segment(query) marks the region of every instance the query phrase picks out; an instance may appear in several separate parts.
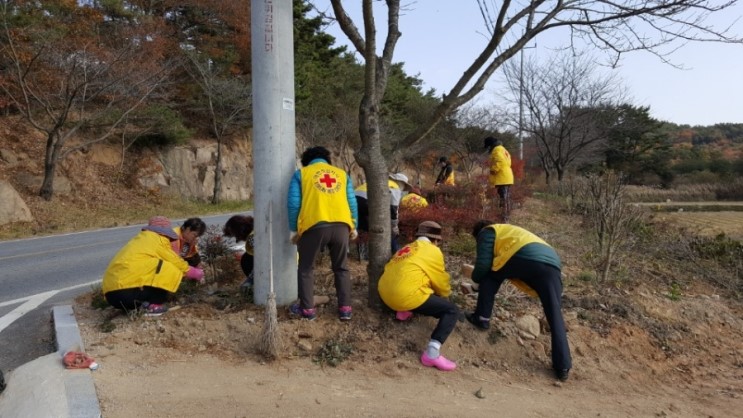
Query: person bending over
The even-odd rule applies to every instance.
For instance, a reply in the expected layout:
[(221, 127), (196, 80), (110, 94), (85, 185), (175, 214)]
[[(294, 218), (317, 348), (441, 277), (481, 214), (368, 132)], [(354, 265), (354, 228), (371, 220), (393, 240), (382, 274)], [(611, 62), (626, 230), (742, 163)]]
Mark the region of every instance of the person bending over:
[(557, 378), (563, 381), (567, 380), (572, 366), (570, 351), (566, 334), (566, 329), (561, 311), (562, 284), (561, 277), (561, 261), (555, 250), (538, 236), (520, 227), (508, 224), (498, 224), (483, 219), (474, 225), (472, 234), (476, 239), (476, 259), (471, 277), (474, 282), (479, 284), (476, 311), (465, 315), (466, 319), (477, 328), (481, 330), (489, 329), (496, 294), (505, 280), (509, 280), (518, 288), (531, 296), (539, 298), (551, 332), (552, 360), (553, 369)]

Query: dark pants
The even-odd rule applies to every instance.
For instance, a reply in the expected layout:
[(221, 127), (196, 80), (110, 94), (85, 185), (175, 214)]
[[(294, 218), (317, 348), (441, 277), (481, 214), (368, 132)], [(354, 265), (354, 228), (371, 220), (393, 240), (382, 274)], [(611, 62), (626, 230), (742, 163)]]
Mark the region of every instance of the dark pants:
[(545, 315), (551, 329), (552, 360), (553, 368), (557, 370), (570, 369), (572, 366), (569, 346), (566, 335), (566, 330), (561, 310), (562, 283), (560, 270), (553, 266), (543, 263), (513, 257), (499, 270), (488, 273), (479, 283), (479, 290), (475, 314), (488, 319), (492, 314), (495, 296), (504, 280), (511, 278), (519, 279), (536, 291), (542, 304)]
[(459, 313), (459, 309), (453, 302), (435, 295), (431, 295), (422, 305), (417, 308), (412, 310), (412, 312), (437, 318), (438, 322), (431, 335), (431, 339), (438, 341), (443, 344), (454, 329), (458, 319)]
[(298, 274), (298, 291), (300, 302), (300, 307), (304, 309), (314, 308), (314, 276), (313, 272), (315, 260), (322, 247), (328, 246), (330, 258), (335, 280), (335, 285), (338, 301), (338, 306), (351, 306), (351, 289), (350, 274), (348, 267), (347, 255), (349, 246), (349, 225), (338, 223), (316, 225), (303, 233), (297, 244), (299, 257)]
[(501, 209), (501, 214), (504, 222), (508, 222), (510, 214), (511, 208), (510, 189), (510, 185), (497, 185), (497, 193), (499, 197), (499, 205)]
[[(369, 219), (368, 199), (356, 195), (358, 214), (358, 224), (357, 231), (368, 232), (369, 230)], [(400, 248), (398, 241), (399, 234), (392, 232), (391, 235), (391, 253), (394, 255)], [(391, 206), (391, 211), (397, 211), (397, 206)], [(394, 219), (396, 212), (395, 215), (391, 215)]]
[(240, 263), (241, 269), (246, 277), (251, 277), (254, 267), (254, 256), (247, 253), (245, 253), (241, 256)]
[(366, 198), (358, 196), (356, 196), (357, 207), (358, 213), (358, 224), (357, 228), (359, 232), (360, 231), (368, 232), (369, 228), (369, 224), (368, 219), (369, 217), (368, 202)]
[(111, 291), (104, 295), (108, 303), (115, 308), (127, 311), (131, 311), (136, 309), (144, 302), (148, 302), (154, 304), (162, 304), (167, 302), (170, 292), (160, 288), (148, 286), (140, 288), (134, 288)]

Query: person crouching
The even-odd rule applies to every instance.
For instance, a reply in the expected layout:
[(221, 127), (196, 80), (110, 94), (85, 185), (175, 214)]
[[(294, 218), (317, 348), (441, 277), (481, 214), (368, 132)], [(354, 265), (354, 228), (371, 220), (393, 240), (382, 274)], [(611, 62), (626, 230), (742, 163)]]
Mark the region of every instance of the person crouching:
[(104, 274), (102, 282), (102, 291), (107, 302), (115, 308), (126, 311), (133, 311), (142, 307), (146, 316), (160, 316), (168, 310), (165, 304), (170, 294), (176, 292), (184, 276), (189, 279), (203, 282), (204, 273), (202, 269), (191, 266), (172, 249), (171, 242), (179, 239), (170, 222), (165, 216), (155, 216), (150, 219), (148, 224), (121, 249), (110, 262)]
[(442, 242), (442, 228), (437, 222), (425, 221), (419, 225), (415, 235), (417, 239), (399, 250), (387, 264), (378, 284), (378, 291), (383, 302), (392, 309), (401, 312), (412, 312), (437, 318), (438, 322), (432, 333), (427, 347), (419, 359), (424, 366), (436, 368), (443, 371), (450, 371), (456, 369), (456, 363), (439, 354), (441, 347), (454, 329), (459, 315), (459, 308), (446, 298), (451, 294), (450, 276), (445, 269), (444, 256), (438, 245)]

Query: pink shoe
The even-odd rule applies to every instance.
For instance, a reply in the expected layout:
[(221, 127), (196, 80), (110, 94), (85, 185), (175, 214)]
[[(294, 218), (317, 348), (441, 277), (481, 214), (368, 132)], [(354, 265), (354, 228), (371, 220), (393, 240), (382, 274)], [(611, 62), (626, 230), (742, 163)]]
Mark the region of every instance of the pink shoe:
[(399, 321), (406, 321), (412, 318), (413, 314), (411, 311), (400, 311), (396, 312), (396, 319)]
[(421, 357), (421, 362), (424, 366), (431, 367), (435, 367), (442, 371), (453, 371), (456, 367), (456, 363), (451, 361), (447, 359), (442, 355), (434, 359), (432, 359), (424, 352)]

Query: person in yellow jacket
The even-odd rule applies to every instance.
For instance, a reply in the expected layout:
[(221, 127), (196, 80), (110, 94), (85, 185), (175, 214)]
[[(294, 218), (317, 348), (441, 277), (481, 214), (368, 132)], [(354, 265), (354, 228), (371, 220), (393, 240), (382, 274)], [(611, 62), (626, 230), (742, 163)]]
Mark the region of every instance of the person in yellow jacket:
[(378, 292), (383, 302), (389, 307), (398, 312), (398, 319), (406, 319), (402, 314), (412, 312), (437, 318), (438, 322), (431, 335), (427, 348), (422, 354), (420, 360), (424, 366), (437, 368), (444, 371), (450, 371), (456, 369), (456, 363), (444, 357), (439, 351), (456, 325), (460, 311), (455, 304), (447, 299), (451, 293), (450, 276), (445, 269), (444, 256), (438, 246), (442, 241), (442, 229), (439, 224), (431, 221), (424, 221), (417, 227), (416, 240), (400, 249), (387, 264), (378, 283)]
[(142, 307), (148, 316), (157, 316), (167, 311), (165, 304), (170, 294), (176, 292), (184, 275), (190, 279), (203, 281), (204, 271), (189, 264), (172, 250), (171, 241), (177, 240), (178, 236), (167, 217), (155, 216), (150, 219), (148, 224), (119, 251), (110, 262), (103, 276), (102, 283), (102, 291), (107, 302), (113, 307), (126, 311), (132, 311)]
[(472, 235), (477, 239), (476, 258), (471, 277), (474, 282), (479, 284), (476, 311), (465, 315), (466, 320), (482, 331), (489, 329), (496, 294), (504, 281), (509, 280), (518, 288), (531, 296), (539, 297), (551, 332), (552, 364), (556, 377), (563, 381), (567, 380), (572, 364), (564, 321), (561, 311), (562, 283), (561, 278), (561, 261), (555, 250), (538, 236), (520, 227), (508, 224), (496, 224), (487, 220), (481, 220), (474, 225)]
[(349, 321), (352, 317), (350, 273), (348, 267), (348, 255), (349, 241), (358, 237), (357, 228), (358, 213), (356, 199), (351, 179), (343, 169), (331, 165), (330, 153), (325, 147), (317, 146), (306, 149), (302, 154), (301, 161), (303, 168), (296, 170), (289, 184), (287, 203), (290, 239), (297, 247), (299, 257), (298, 264), (298, 283), (299, 303), (290, 305), (290, 313), (312, 321), (317, 317), (314, 305), (314, 277), (313, 273), (315, 260), (321, 249), (328, 246), (334, 276), (339, 309), (338, 313), (340, 321)]
[(189, 218), (179, 227), (173, 228), (178, 236), (177, 240), (172, 241), (171, 245), (174, 251), (182, 257), (190, 266), (201, 267), (201, 258), (197, 244), (198, 238), (202, 236), (206, 230), (206, 224), (199, 218)]
[(511, 158), (510, 154), (503, 145), (502, 141), (491, 136), (484, 139), (484, 144), (490, 155), (489, 183), (497, 189), (503, 222), (507, 223), (509, 219), (511, 208), (510, 188), (514, 183), (514, 178), (511, 166)]
[(422, 192), (417, 188), (413, 188), (409, 193), (403, 196), (400, 203), (400, 207), (407, 210), (415, 210), (424, 208), (429, 206), (427, 199), (422, 196)]

